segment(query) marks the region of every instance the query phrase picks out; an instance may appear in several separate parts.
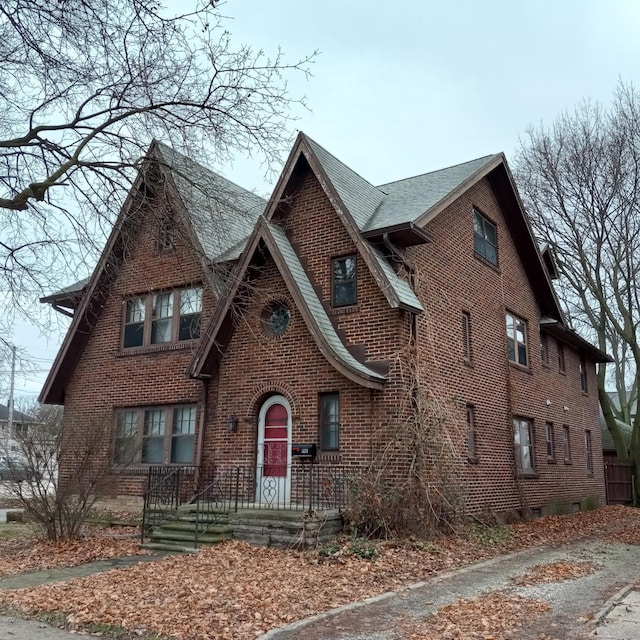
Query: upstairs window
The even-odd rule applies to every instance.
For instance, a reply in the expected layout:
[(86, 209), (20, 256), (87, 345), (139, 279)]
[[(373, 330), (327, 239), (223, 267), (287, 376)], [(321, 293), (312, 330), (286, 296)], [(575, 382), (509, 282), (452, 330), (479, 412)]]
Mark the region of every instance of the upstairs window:
[(526, 338), (527, 328), (526, 322), (512, 313), (506, 313), (506, 326), (508, 353), (509, 360), (514, 363), (524, 366), (528, 365), (527, 350), (527, 342)]
[(320, 435), (320, 446), (323, 451), (337, 451), (339, 448), (339, 393), (329, 393), (320, 395), (319, 401)]
[(332, 259), (332, 306), (337, 307), (355, 305), (357, 300), (357, 288), (356, 255)]
[(586, 361), (584, 357), (585, 356), (581, 356), (579, 366), (581, 389), (583, 393), (588, 393), (588, 371)]
[(560, 373), (565, 373), (566, 370), (565, 359), (564, 345), (558, 341), (557, 344), (558, 369)]
[(542, 334), (541, 333), (540, 337), (541, 361), (543, 366), (549, 366), (549, 354), (548, 339), (546, 335)]
[(571, 450), (570, 433), (570, 429), (568, 425), (563, 425), (563, 452), (564, 462), (568, 464), (571, 462)]
[(122, 342), (123, 348), (137, 347), (173, 343), (198, 338), (200, 333), (200, 319), (202, 308), (202, 287), (190, 288), (133, 297), (126, 301), (123, 336)]
[(162, 219), (159, 225), (158, 232), (158, 250), (162, 252), (174, 249), (177, 230), (174, 217), (170, 214), (166, 214)]
[(481, 257), (497, 267), (497, 231), (496, 226), (474, 208), (473, 213), (473, 226), (474, 248), (475, 254)]

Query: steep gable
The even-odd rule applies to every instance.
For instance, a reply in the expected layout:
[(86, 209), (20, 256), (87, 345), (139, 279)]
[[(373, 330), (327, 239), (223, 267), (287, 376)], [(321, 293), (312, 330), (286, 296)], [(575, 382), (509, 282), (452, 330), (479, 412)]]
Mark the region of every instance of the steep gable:
[[(264, 204), (262, 199), (240, 188), (162, 144), (154, 142), (115, 223), (95, 270), (88, 281), (82, 281), (42, 300), (60, 306), (77, 307), (71, 324), (41, 393), (41, 401), (54, 404), (64, 402), (64, 390), (86, 345), (87, 341), (121, 271), (126, 271), (128, 262), (138, 249), (136, 238), (146, 223), (158, 225), (161, 215), (171, 213), (180, 232), (180, 241), (191, 257), (200, 264), (196, 275), (181, 277), (179, 259), (175, 266), (165, 265), (166, 286), (147, 282), (145, 265), (137, 265), (129, 293), (140, 293), (153, 287), (185, 285), (195, 280), (205, 283), (215, 292), (222, 287), (210, 264), (234, 254), (236, 247), (250, 232)], [(147, 253), (158, 254), (154, 239), (147, 239)], [(221, 230), (216, 238), (215, 229)]]
[(369, 388), (382, 388), (386, 376), (376, 370), (376, 363), (368, 365), (356, 359), (341, 340), (295, 251), (284, 232), (278, 225), (261, 220), (258, 224), (241, 261), (229, 279), (230, 286), (216, 308), (206, 331), (206, 340), (202, 342), (191, 363), (190, 372), (193, 377), (210, 377), (212, 368), (229, 337), (221, 334), (232, 332), (232, 323), (233, 306), (239, 302), (248, 269), (263, 246), (268, 250), (283, 278), (292, 297), (306, 324), (310, 334), (318, 348), (335, 369), (354, 382)]

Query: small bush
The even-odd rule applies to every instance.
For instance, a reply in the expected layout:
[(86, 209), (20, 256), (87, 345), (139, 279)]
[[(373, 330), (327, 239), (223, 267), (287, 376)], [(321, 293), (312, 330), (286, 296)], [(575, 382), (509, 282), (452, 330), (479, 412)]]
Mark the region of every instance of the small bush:
[(339, 563), (343, 557), (354, 557), (359, 559), (373, 561), (380, 555), (376, 544), (367, 539), (356, 536), (352, 536), (341, 543), (337, 541), (321, 546), (318, 550), (319, 561), (328, 561), (334, 563)]

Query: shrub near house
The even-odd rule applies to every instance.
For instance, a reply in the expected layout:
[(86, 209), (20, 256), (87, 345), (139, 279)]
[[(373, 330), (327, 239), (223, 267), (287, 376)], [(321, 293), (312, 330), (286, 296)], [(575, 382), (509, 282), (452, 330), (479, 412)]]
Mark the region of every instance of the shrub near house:
[[(112, 463), (114, 493), (141, 493), (149, 466), (199, 466), (201, 483), (211, 469), (252, 471), (242, 494), (253, 501), (270, 493), (287, 502), (296, 500), (298, 470), (310, 461), (291, 457), (292, 444), (315, 444), (314, 469), (326, 469), (315, 491), (335, 491), (329, 480), (337, 468), (353, 473), (384, 460), (385, 476), (400, 484), (416, 463), (415, 446), (400, 427), (412, 418), (418, 391), (448, 405), (447, 420), (457, 425), (449, 464), (460, 488), (457, 506), (472, 511), (541, 510), (561, 500), (575, 505), (587, 494), (603, 502), (604, 491), (594, 363), (608, 358), (568, 329), (552, 288), (549, 255), (540, 255), (521, 207), (504, 155), (498, 154), (376, 188), (303, 134), (299, 135), (268, 204), (159, 143), (151, 144), (146, 169), (140, 175), (91, 279), (44, 299), (73, 311), (73, 321), (41, 396), (44, 402), (65, 404), (65, 428), (70, 435), (93, 415), (113, 415)], [(73, 440), (70, 436), (61, 463), (61, 474), (73, 463)], [(445, 422), (430, 415), (425, 423), (435, 430)], [(423, 463), (436, 459), (440, 452), (426, 448)]]

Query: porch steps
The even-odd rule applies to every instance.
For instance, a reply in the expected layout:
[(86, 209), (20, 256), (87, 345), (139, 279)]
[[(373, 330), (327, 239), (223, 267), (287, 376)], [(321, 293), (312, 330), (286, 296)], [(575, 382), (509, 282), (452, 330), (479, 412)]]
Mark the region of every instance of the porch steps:
[[(197, 552), (199, 546), (216, 544), (232, 537), (233, 529), (229, 524), (229, 518), (227, 513), (196, 513), (195, 506), (191, 505), (185, 505), (167, 516), (163, 523), (152, 530), (149, 541), (140, 545), (144, 549), (175, 552)], [(196, 526), (200, 528), (198, 532)]]

